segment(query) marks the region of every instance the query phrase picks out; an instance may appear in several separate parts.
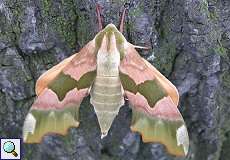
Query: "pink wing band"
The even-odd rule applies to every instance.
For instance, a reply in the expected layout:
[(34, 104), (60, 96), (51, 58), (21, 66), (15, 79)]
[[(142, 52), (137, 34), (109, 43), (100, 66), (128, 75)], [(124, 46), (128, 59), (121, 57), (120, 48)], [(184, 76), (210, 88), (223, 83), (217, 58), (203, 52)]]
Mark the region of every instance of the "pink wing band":
[(147, 102), (146, 98), (139, 93), (135, 94), (131, 92), (127, 91), (125, 91), (125, 93), (128, 99), (131, 104), (135, 109), (145, 113), (151, 116), (157, 117), (162, 119), (173, 120), (181, 120), (181, 116), (178, 110), (177, 111), (177, 106), (175, 105), (170, 97), (170, 96), (165, 97), (158, 101), (153, 107), (149, 106), (148, 102)]
[(77, 90), (76, 88), (68, 92), (63, 100), (60, 102), (56, 94), (51, 89), (47, 89), (47, 87), (37, 98), (37, 99), (34, 103), (32, 107), (34, 109), (41, 109), (45, 110), (56, 109), (63, 109), (67, 106), (70, 106), (71, 104), (75, 105), (76, 104), (80, 104), (82, 100), (86, 95), (87, 97), (88, 92), (88, 88), (86, 89)]

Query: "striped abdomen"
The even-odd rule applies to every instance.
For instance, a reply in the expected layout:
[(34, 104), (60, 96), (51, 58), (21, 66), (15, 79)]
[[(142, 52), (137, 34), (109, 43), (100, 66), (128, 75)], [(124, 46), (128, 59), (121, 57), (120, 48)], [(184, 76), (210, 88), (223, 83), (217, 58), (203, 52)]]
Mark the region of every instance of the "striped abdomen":
[(116, 41), (115, 36), (113, 32), (107, 33), (103, 36), (102, 42), (97, 54), (97, 75), (93, 85), (91, 89), (91, 103), (94, 107), (98, 120), (101, 129), (102, 137), (106, 136), (111, 126), (114, 119), (118, 113), (120, 108), (124, 103), (121, 83), (119, 77), (119, 70), (118, 68), (120, 64), (120, 54), (116, 46)]
[(102, 134), (102, 137), (106, 135), (114, 119), (118, 113), (120, 108), (124, 103), (122, 89), (120, 80), (118, 76), (96, 76), (96, 79), (93, 86), (91, 90), (91, 103), (94, 107), (94, 109), (97, 115)]

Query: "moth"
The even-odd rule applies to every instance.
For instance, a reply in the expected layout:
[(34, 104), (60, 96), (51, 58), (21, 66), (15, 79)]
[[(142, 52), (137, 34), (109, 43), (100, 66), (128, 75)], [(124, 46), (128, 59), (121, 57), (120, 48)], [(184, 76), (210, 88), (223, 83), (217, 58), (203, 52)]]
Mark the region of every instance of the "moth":
[(139, 55), (135, 48), (139, 47), (128, 42), (122, 34), (123, 29), (124, 13), (123, 13), (121, 26), (119, 31), (114, 24), (108, 24), (103, 30), (100, 18), (99, 19), (99, 25), (101, 29), (92, 40), (85, 45), (79, 52), (64, 60), (43, 74), (37, 81), (35, 90), (37, 97), (26, 117), (23, 128), (23, 139), (25, 143), (40, 143), (44, 135), (54, 133), (65, 135), (70, 127), (79, 127), (79, 107), (84, 97), (90, 95), (90, 101), (96, 114), (99, 124), (102, 138), (107, 135), (114, 119), (118, 113), (120, 108), (124, 103), (124, 96), (128, 99), (132, 112), (131, 130), (141, 134), (143, 142), (156, 142), (164, 144), (169, 153), (179, 156), (186, 156), (189, 146), (189, 139), (185, 123), (178, 109), (179, 95), (176, 87), (153, 66)]

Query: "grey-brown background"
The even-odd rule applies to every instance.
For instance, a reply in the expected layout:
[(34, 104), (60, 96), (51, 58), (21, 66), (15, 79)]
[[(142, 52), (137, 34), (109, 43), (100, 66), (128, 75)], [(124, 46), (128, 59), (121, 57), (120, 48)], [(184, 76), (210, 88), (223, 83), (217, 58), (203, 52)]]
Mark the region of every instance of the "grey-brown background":
[(0, 137), (21, 137), (23, 121), (35, 97), (34, 88), (35, 81), (43, 72), (78, 50), (94, 37), (98, 30), (95, 9), (95, 1), (102, 6), (102, 15), (104, 19), (104, 24), (113, 23), (117, 25), (119, 21), (119, 16), (125, 5), (129, 10), (125, 26), (125, 37), (131, 42), (138, 45), (148, 46), (153, 49), (146, 51), (140, 51), (141, 55), (153, 64), (178, 87), (181, 96), (180, 101), (180, 109), (188, 127), (191, 142), (189, 154), (186, 158), (175, 158), (167, 154), (163, 146), (159, 144), (143, 144), (139, 135), (130, 131), (131, 110), (126, 106), (122, 107), (118, 116), (115, 120), (107, 137), (101, 140), (98, 123), (92, 107), (89, 102), (89, 98), (85, 99), (80, 110), (81, 123), (79, 128), (70, 129), (69, 133), (66, 137), (58, 136), (47, 136), (41, 144), (23, 144), (24, 160), (137, 160), (218, 160), (230, 160), (230, 154), (230, 49), (230, 0), (100, 0), (0, 0), (0, 123)]

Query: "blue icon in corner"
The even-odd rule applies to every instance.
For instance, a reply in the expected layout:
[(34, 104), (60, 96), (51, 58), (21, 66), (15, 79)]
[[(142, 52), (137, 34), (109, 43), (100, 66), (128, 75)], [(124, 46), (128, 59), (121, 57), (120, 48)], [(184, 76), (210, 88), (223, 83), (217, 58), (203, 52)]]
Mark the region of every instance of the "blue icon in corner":
[(12, 153), (16, 158), (18, 155), (15, 151), (15, 146), (13, 142), (12, 141), (8, 141), (4, 143), (3, 146), (4, 151), (8, 153)]
[(21, 159), (20, 155), (21, 147), (20, 149), (21, 145), (21, 139), (1, 139), (1, 155), (0, 160), (6, 160), (19, 159), (19, 160)]

